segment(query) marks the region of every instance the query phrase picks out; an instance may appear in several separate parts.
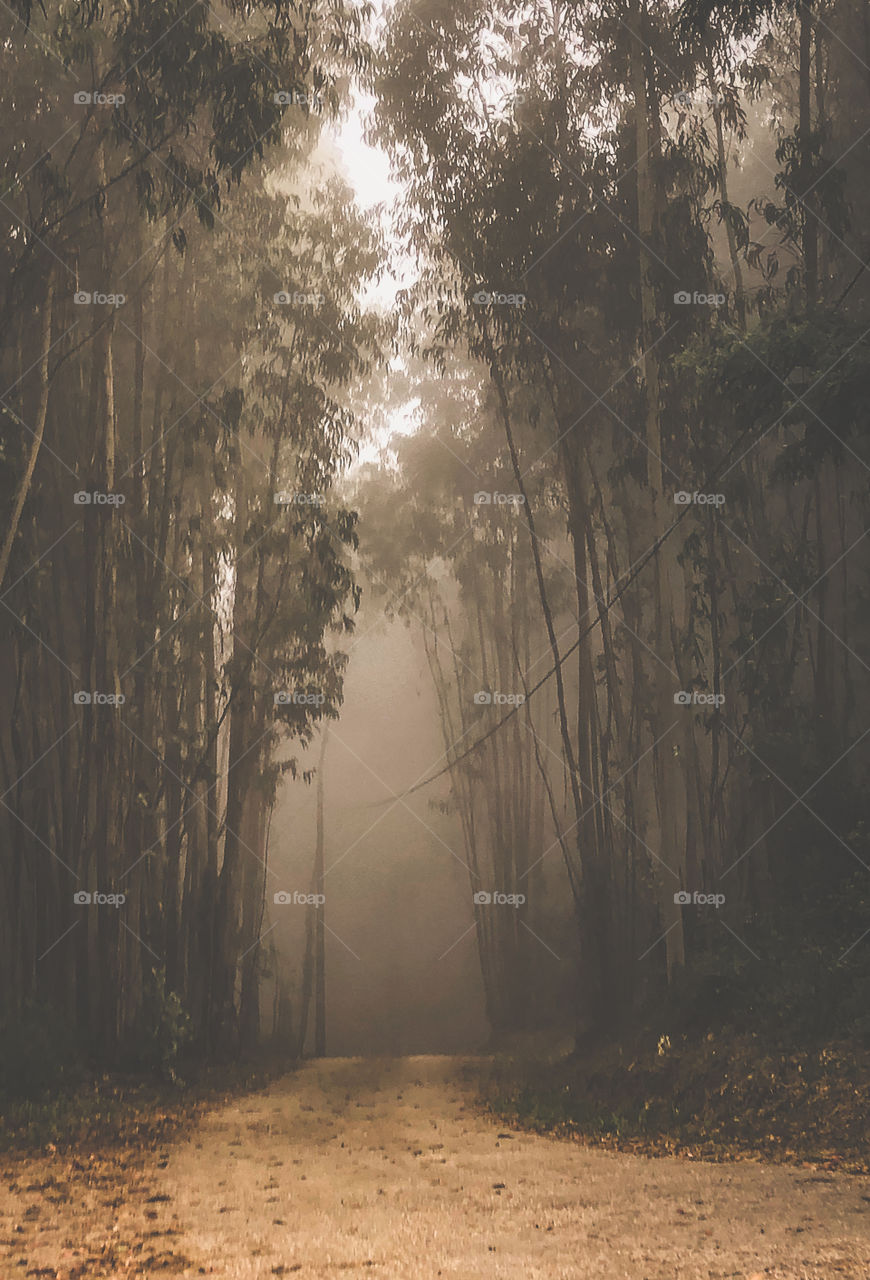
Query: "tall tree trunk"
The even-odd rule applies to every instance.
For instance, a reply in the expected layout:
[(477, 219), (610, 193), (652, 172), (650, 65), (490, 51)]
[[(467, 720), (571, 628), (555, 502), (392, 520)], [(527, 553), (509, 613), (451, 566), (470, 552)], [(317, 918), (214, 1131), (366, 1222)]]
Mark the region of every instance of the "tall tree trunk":
[(806, 0), (799, 8), (799, 120), (798, 124), (799, 160), (798, 195), (802, 202), (802, 243), (807, 307), (812, 311), (818, 300), (818, 226), (816, 191), (810, 190), (814, 182), (814, 173), (811, 108), (812, 94), (812, 46), (814, 19), (810, 2)]
[(12, 550), (43, 439), (46, 422), (50, 387), (49, 368), (52, 314), (55, 284), (55, 269), (52, 265), (48, 270), (41, 319), (40, 347), (42, 352), (38, 368), (39, 390), (31, 442), (27, 454), (25, 468), (17, 487), (8, 526), (0, 552), (0, 591), (4, 584)]
[(708, 53), (706, 60), (706, 70), (708, 83), (713, 99), (713, 114), (716, 137), (717, 171), (719, 196), (723, 212), (729, 255), (735, 288), (735, 302), (740, 330), (746, 329), (746, 308), (743, 275), (737, 247), (737, 241), (730, 214), (730, 205), (727, 176), (727, 158), (724, 135), (722, 108), (717, 99), (715, 73), (712, 56)]
[[(629, 9), (632, 25), (630, 48), (630, 74), (635, 106), (636, 174), (640, 270), (642, 364), (644, 384), (648, 480), (650, 492), (653, 536), (660, 539), (668, 528), (670, 511), (665, 498), (660, 368), (656, 344), (659, 334), (652, 246), (657, 241), (655, 176), (654, 167), (660, 158), (658, 152), (651, 154), (650, 115), (659, 109), (648, 91), (646, 48), (649, 44), (646, 9), (634, 1)], [(659, 858), (672, 868), (675, 861), (681, 866), (686, 833), (680, 829), (682, 806), (678, 806), (677, 763), (668, 740), (669, 728), (674, 719), (673, 684), (667, 664), (673, 652), (671, 621), (676, 611), (678, 568), (673, 538), (665, 540), (654, 559), (654, 649), (659, 660), (655, 666), (655, 763), (656, 795), (661, 843)], [(661, 916), (665, 934), (669, 980), (684, 963), (684, 945), (681, 907), (673, 899), (675, 884), (659, 874)]]
[(325, 828), (324, 801), (325, 785), (324, 774), (326, 753), (329, 737), (329, 730), (327, 725), (324, 729), (318, 766), (317, 787), (317, 818), (314, 875), (315, 894), (319, 895), (316, 910), (315, 947), (315, 1057), (326, 1056), (326, 980), (325, 957), (325, 911), (324, 888)]

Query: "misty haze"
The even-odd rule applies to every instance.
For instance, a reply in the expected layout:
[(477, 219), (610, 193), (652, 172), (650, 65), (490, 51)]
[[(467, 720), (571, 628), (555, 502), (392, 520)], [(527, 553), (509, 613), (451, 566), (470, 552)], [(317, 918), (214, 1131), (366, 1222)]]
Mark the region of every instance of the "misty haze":
[(866, 1280), (870, 1274), (870, 236), (870, 9), (866, 0), (113, 0), (0, 2), (0, 504), (0, 1280), (154, 1280), (165, 1277), (433, 1280)]

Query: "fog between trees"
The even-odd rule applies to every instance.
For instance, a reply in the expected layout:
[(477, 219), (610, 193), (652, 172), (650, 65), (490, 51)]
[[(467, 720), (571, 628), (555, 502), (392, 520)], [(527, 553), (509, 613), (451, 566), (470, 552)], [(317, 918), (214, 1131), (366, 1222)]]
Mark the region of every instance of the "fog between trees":
[[(866, 1029), (867, 779), (868, 167), (869, 35), (862, 3), (393, 4), (26, 4), (4, 12), (0, 371), (2, 715), (0, 734), (0, 1014), (14, 1044), (53, 1042), (59, 1059), (174, 1069), (179, 1058), (232, 1059), (271, 1045), (287, 1058), (325, 1048), (341, 1053), (463, 1049), (544, 1030), (585, 1040), (643, 1023), (674, 1002), (687, 1013), (740, 998), (855, 1035)], [(386, 156), (393, 176), (378, 207), (363, 164), (345, 157), (362, 115), (373, 173)], [(4, 1089), (28, 1073), (29, 1051), (5, 1065)]]

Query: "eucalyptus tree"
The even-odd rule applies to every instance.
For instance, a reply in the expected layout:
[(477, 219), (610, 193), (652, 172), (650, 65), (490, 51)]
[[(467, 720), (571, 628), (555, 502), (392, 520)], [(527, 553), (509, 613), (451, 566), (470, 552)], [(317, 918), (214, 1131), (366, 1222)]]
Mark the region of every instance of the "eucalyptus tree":
[[(543, 430), (542, 453), (558, 465), (568, 497), (579, 627), (604, 604), (600, 587), (608, 586), (593, 526), (588, 454), (602, 438), (605, 469), (621, 458), (645, 484), (631, 496), (630, 564), (668, 527), (661, 428), (665, 394), (656, 347), (665, 335), (659, 312), (661, 281), (651, 272), (666, 252), (675, 262), (666, 268), (676, 280), (708, 271), (706, 241), (693, 227), (675, 175), (672, 200), (650, 155), (662, 154), (661, 100), (690, 78), (691, 72), (669, 75), (650, 100), (652, 67), (640, 36), (629, 37), (631, 15), (541, 5), (530, 11), (506, 5), (496, 18), (475, 8), (421, 26), (412, 11), (398, 7), (385, 47), (379, 86), (383, 134), (395, 150), (399, 173), (409, 185), (414, 212), (412, 236), (436, 244), (460, 279), (467, 301), (443, 326), (446, 338), (460, 333), (491, 370), (510, 456), (516, 414), (530, 411), (512, 389), (518, 381)], [(595, 968), (598, 1018), (617, 1006), (612, 985), (622, 974), (610, 951), (620, 934), (615, 915), (616, 849), (625, 842), (611, 809), (598, 802), (613, 775), (621, 779), (623, 821), (629, 830), (659, 826), (669, 859), (679, 858), (679, 812), (667, 747), (658, 746), (673, 720), (673, 688), (666, 657), (634, 687), (651, 721), (655, 782), (638, 787), (631, 771), (638, 754), (629, 736), (638, 718), (623, 708), (609, 619), (602, 617), (605, 648), (608, 744), (602, 749), (593, 641), (577, 646), (578, 715), (569, 715), (561, 674), (560, 638), (548, 627), (556, 679), (565, 766), (574, 801), (573, 835), (589, 898), (583, 928), (591, 949), (585, 969)], [(638, 634), (641, 605), (625, 627), (633, 637), (636, 676), (643, 670), (642, 646), (667, 655), (672, 645), (665, 621), (673, 611), (677, 571), (667, 564), (652, 586), (654, 625), (649, 639)], [(523, 299), (524, 306), (474, 306), (472, 299), (481, 286), (497, 298)], [(667, 934), (673, 965), (680, 960), (679, 912)], [(673, 888), (665, 882), (660, 908), (667, 921), (674, 917)], [(440, 70), (411, 92), (423, 60)], [(548, 611), (540, 563), (536, 575), (545, 619)], [(665, 794), (655, 816), (648, 803), (653, 791)], [(662, 42), (667, 34), (660, 23), (645, 34)], [(681, 62), (675, 45), (660, 62)], [(541, 555), (529, 506), (534, 555)]]
[[(499, 455), (500, 427), (484, 371), (471, 360), (446, 384), (412, 358), (407, 373), (420, 421), (417, 433), (390, 441), (390, 464), (363, 472), (353, 493), (359, 506), (362, 559), (371, 588), (388, 612), (397, 615), (418, 634), (436, 693), (444, 748), (444, 767), (451, 781), (450, 811), (459, 817), (489, 1023), (495, 1036), (533, 1023), (552, 1009), (539, 993), (555, 972), (544, 948), (555, 954), (552, 932), (561, 933), (560, 917), (565, 887), (572, 888), (573, 860), (557, 875), (558, 830), (566, 824), (558, 782), (552, 783), (554, 746), (549, 709), (525, 707), (526, 692), (542, 670), (548, 642), (534, 606), (531, 546), (509, 469)], [(560, 619), (570, 596), (570, 570), (555, 561), (547, 573), (547, 589)], [(551, 491), (539, 533), (565, 550), (559, 510), (563, 495)], [(510, 706), (518, 710), (509, 731), (496, 735), (470, 757), (463, 750), (490, 730)], [(521, 447), (534, 449), (535, 442), (524, 434)]]
[[(155, 969), (157, 998), (183, 1002), (200, 1046), (249, 1044), (256, 1033), (266, 822), (277, 777), (294, 764), (274, 757), (281, 737), (305, 738), (339, 704), (342, 659), (327, 633), (348, 630), (356, 594), (345, 555), (354, 540), (353, 516), (328, 496), (356, 429), (345, 389), (374, 357), (381, 329), (361, 313), (358, 296), (379, 261), (378, 247), (342, 187), (323, 185), (301, 205), (288, 186), (319, 187), (317, 173), (300, 174), (349, 74), (365, 58), (360, 11), (333, 5), (303, 17), (285, 6), (165, 5), (35, 10), (9, 36), (13, 73), (3, 91), (20, 136), (4, 153), (5, 207), (18, 226), (4, 241), (3, 288), (23, 322), (4, 348), (3, 484), (14, 515), (5, 539), (4, 716), (3, 1005), (8, 1017), (35, 995), (71, 1009), (92, 1046), (109, 1055), (131, 1043), (145, 1014), (149, 971)], [(72, 891), (111, 896), (116, 910), (82, 910)], [(279, 696), (291, 678), (313, 696), (287, 704)], [(283, 488), (318, 497), (308, 504), (275, 502)], [(16, 88), (30, 77), (37, 87), (17, 104)]]
[[(271, 762), (282, 736), (307, 744), (319, 719), (336, 714), (341, 692), (342, 655), (326, 637), (350, 632), (358, 594), (344, 552), (356, 545), (355, 514), (330, 495), (343, 468), (351, 459), (360, 430), (353, 413), (351, 392), (378, 356), (390, 326), (360, 308), (359, 295), (382, 261), (377, 237), (355, 211), (349, 191), (337, 182), (308, 198), (306, 207), (296, 209), (297, 197), (282, 192), (280, 180), (273, 195), (256, 194), (239, 208), (247, 233), (268, 250), (252, 265), (234, 244), (225, 244), (232, 262), (215, 261), (218, 272), (238, 272), (238, 293), (231, 305), (239, 324), (243, 399), (231, 499), (234, 549), (229, 562), (232, 576), (232, 651), (223, 673), (229, 716), (227, 832), (221, 875), (219, 929), (229, 930), (221, 953), (227, 956), (222, 1001), (232, 1009), (236, 953), (250, 957), (242, 973), (241, 1031), (247, 1043), (255, 1040), (257, 1015), (256, 944), (261, 919), (257, 858), (244, 857), (238, 834), (246, 826), (245, 809), (250, 807), (257, 837), (252, 841), (262, 860), (266, 818), (278, 776), (295, 771), (294, 759)], [(242, 876), (247, 913), (238, 921), (234, 877)], [(251, 787), (260, 775), (272, 782)]]
[[(562, 677), (567, 642), (548, 626), (565, 774), (573, 800), (575, 855), (582, 883), (580, 917), (593, 1017), (601, 1023), (643, 983), (633, 954), (665, 955), (667, 977), (675, 979), (685, 957), (681, 886), (704, 886), (740, 862), (744, 911), (759, 901), (738, 846), (751, 853), (790, 803), (778, 784), (761, 785), (748, 751), (747, 716), (761, 743), (783, 712), (750, 696), (748, 654), (764, 637), (756, 612), (748, 642), (741, 632), (754, 603), (781, 599), (763, 578), (796, 579), (793, 595), (820, 588), (814, 638), (797, 626), (791, 653), (814, 665), (815, 724), (824, 729), (834, 635), (851, 615), (843, 596), (834, 610), (828, 576), (860, 535), (859, 495), (833, 473), (810, 476), (811, 461), (783, 447), (797, 424), (834, 456), (842, 432), (826, 425), (801, 367), (801, 343), (812, 331), (847, 379), (867, 347), (862, 329), (823, 319), (794, 323), (796, 311), (816, 312), (831, 288), (818, 264), (858, 254), (848, 242), (840, 167), (830, 149), (828, 25), (841, 20), (836, 6), (821, 20), (771, 11), (760, 36), (758, 15), (738, 29), (722, 5), (714, 28), (688, 33), (669, 4), (573, 7), (556, 4), (420, 11), (400, 4), (390, 14), (377, 74), (378, 128), (408, 193), (404, 231), (425, 264), (420, 291), (443, 295), (432, 353), (447, 368), (451, 347), (480, 359), (489, 370), (516, 485), (526, 478), (515, 444), (520, 421), (537, 424), (542, 465), (566, 492), (576, 591), (577, 715), (571, 717)], [(778, 167), (749, 209), (731, 199), (736, 156), (750, 145), (748, 103), (753, 98), (771, 114)], [(550, 612), (534, 501), (526, 506), (542, 614)], [(767, 497), (771, 480), (800, 472), (800, 488)], [(797, 266), (777, 281), (778, 257), (791, 251)], [(829, 387), (827, 366), (811, 362), (818, 387)], [(712, 710), (687, 714), (682, 705), (698, 699)], [(854, 429), (850, 406), (844, 422), (847, 448)], [(718, 488), (727, 476), (729, 521)], [(825, 515), (851, 508), (856, 521)]]
[[(35, 304), (51, 318), (53, 294), (60, 304), (73, 291), (112, 295), (123, 291), (108, 278), (115, 269), (119, 233), (135, 233), (135, 207), (149, 221), (164, 219), (166, 240), (184, 244), (183, 215), (191, 208), (203, 226), (212, 226), (224, 194), (285, 130), (304, 130), (311, 102), (336, 108), (339, 77), (363, 60), (366, 49), (359, 35), (366, 9), (334, 3), (303, 18), (284, 3), (210, 5), (199, 3), (122, 4), (107, 10), (91, 0), (74, 8), (54, 3), (34, 10), (27, 0), (6, 8), (4, 49), (10, 63), (1, 94), (9, 141), (2, 158), (4, 212), (9, 221), (2, 271), (6, 318)], [(94, 311), (89, 340), (100, 348), (105, 380), (115, 327), (112, 307)], [(5, 572), (16, 519), (6, 536), (0, 568)], [(102, 469), (112, 470), (110, 433)], [(68, 332), (71, 320), (65, 306), (60, 324)], [(51, 340), (39, 352), (47, 368)], [(85, 326), (81, 322), (73, 342), (82, 342)], [(39, 425), (29, 433), (39, 448)]]

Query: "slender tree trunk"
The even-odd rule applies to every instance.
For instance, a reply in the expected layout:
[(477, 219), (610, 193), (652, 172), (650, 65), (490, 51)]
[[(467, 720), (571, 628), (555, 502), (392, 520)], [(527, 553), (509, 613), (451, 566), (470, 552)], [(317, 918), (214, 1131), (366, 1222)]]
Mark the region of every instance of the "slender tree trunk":
[(706, 60), (706, 71), (711, 93), (714, 97), (713, 114), (716, 137), (717, 169), (720, 202), (722, 206), (730, 261), (735, 289), (735, 302), (740, 330), (746, 329), (746, 308), (743, 275), (737, 247), (737, 241), (730, 215), (730, 204), (727, 179), (727, 157), (724, 136), (722, 108), (716, 98), (715, 71), (712, 56), (708, 54)]
[(814, 181), (811, 108), (812, 94), (812, 47), (814, 20), (810, 2), (804, 2), (799, 7), (799, 113), (798, 132), (800, 161), (798, 182), (800, 189), (798, 193), (802, 201), (803, 245), (806, 302), (811, 311), (818, 301), (818, 225), (816, 192), (809, 190)]
[(4, 584), (14, 541), (18, 531), (23, 510), (29, 492), (34, 471), (45, 431), (50, 387), (49, 368), (49, 354), (51, 346), (51, 328), (55, 281), (55, 270), (52, 266), (48, 272), (45, 294), (42, 307), (42, 326), (40, 336), (41, 357), (38, 370), (39, 390), (35, 422), (24, 471), (18, 483), (7, 529), (0, 552), (0, 591)]
[(329, 730), (327, 725), (324, 729), (318, 766), (317, 787), (317, 817), (314, 874), (315, 893), (319, 895), (316, 910), (315, 945), (315, 1056), (319, 1058), (326, 1056), (326, 981), (325, 958), (325, 912), (324, 887), (325, 829), (324, 800), (325, 786), (324, 774), (326, 753), (329, 737)]
[[(646, 12), (642, 5), (633, 2), (629, 10), (633, 29), (630, 44), (630, 74), (635, 106), (636, 169), (642, 322), (642, 362), (646, 416), (647, 471), (652, 509), (652, 533), (659, 539), (669, 527), (670, 510), (666, 505), (664, 478), (664, 442), (661, 419), (660, 368), (656, 344), (659, 333), (652, 245), (657, 239), (654, 165), (660, 156), (651, 154), (650, 117), (658, 108), (648, 90), (646, 59)], [(671, 628), (676, 609), (678, 568), (673, 539), (666, 540), (654, 558), (654, 649), (659, 660), (655, 665), (655, 778), (662, 861), (673, 868), (675, 862), (682, 868), (685, 833), (679, 826), (685, 809), (678, 804), (677, 764), (668, 735), (674, 718), (673, 683), (667, 664), (673, 652)], [(672, 900), (676, 884), (660, 875), (660, 902), (667, 954), (668, 979), (685, 963), (681, 907)]]

